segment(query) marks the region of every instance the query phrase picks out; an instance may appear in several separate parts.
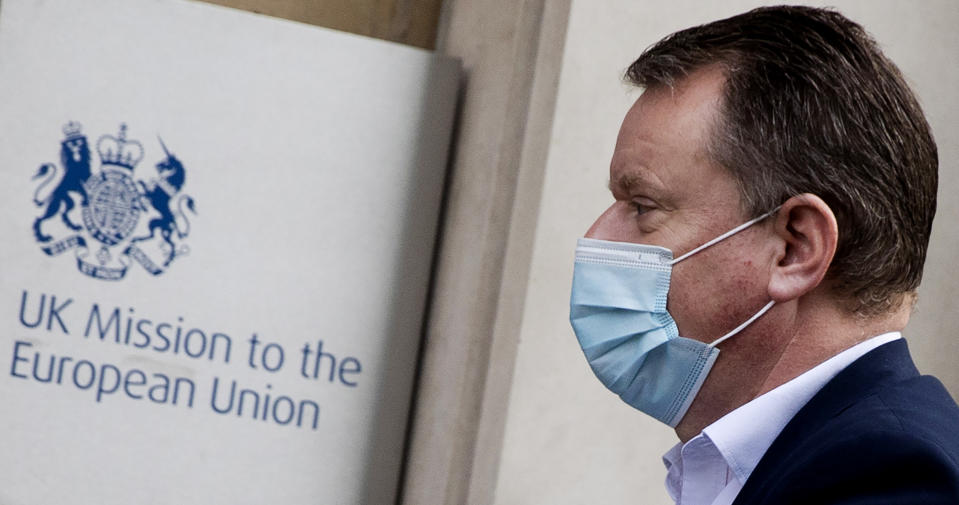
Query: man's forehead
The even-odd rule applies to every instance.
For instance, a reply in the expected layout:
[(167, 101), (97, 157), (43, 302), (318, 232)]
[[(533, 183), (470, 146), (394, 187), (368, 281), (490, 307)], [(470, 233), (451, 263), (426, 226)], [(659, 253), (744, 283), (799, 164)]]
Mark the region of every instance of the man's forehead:
[(703, 163), (709, 164), (706, 147), (722, 93), (723, 75), (720, 68), (706, 68), (694, 72), (672, 87), (659, 87), (648, 89), (638, 98), (625, 117), (618, 136), (614, 155), (610, 167), (610, 189), (618, 188), (624, 190), (638, 186), (653, 188), (664, 187), (663, 177), (671, 178), (668, 173), (677, 167)]
[(725, 78), (719, 68), (710, 67), (696, 71), (677, 83), (674, 87), (659, 86), (645, 90), (632, 105), (625, 118), (617, 140), (617, 146), (631, 142), (636, 136), (652, 141), (661, 142), (667, 139), (674, 141), (683, 142), (696, 138), (705, 138), (721, 108)]

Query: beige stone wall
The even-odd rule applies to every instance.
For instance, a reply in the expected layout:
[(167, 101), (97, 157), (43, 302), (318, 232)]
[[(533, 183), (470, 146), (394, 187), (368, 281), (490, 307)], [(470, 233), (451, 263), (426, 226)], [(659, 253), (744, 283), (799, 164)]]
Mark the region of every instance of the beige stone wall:
[(543, 176), (569, 4), (569, 0), (447, 0), (446, 23), (442, 26), (436, 50), (461, 59), (463, 66), (461, 109), (448, 185), (446, 210), (437, 258), (433, 295), (424, 344), (421, 373), (414, 414), (403, 503), (410, 505), (491, 503), (496, 474), (524, 299)]

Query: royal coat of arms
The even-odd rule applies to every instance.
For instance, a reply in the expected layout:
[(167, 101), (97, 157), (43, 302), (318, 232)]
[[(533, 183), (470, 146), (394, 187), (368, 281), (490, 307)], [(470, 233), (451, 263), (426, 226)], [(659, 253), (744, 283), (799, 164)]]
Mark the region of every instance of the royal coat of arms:
[[(97, 140), (96, 149), (100, 159), (100, 170), (96, 174), (91, 171), (91, 150), (79, 123), (70, 121), (63, 129), (64, 138), (61, 142), (59, 167), (52, 163), (42, 164), (33, 179), (43, 179), (34, 194), (34, 203), (45, 210), (33, 223), (34, 236), (44, 253), (53, 257), (70, 250), (74, 251), (79, 271), (96, 279), (117, 280), (124, 278), (134, 261), (154, 276), (163, 273), (175, 259), (188, 253), (190, 249), (185, 242), (191, 227), (185, 211), (196, 212), (193, 198), (181, 192), (185, 182), (185, 168), (181, 161), (168, 150), (160, 137), (156, 138), (165, 156), (155, 165), (157, 176), (145, 182), (134, 179), (134, 169), (144, 156), (142, 143), (127, 138), (126, 125), (121, 125), (118, 136), (103, 135)], [(144, 227), (138, 227), (142, 217), (152, 215)]]

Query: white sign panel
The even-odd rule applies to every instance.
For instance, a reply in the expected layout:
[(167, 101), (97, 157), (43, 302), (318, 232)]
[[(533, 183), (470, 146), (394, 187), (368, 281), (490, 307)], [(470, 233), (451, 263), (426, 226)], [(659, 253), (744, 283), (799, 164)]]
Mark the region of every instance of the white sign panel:
[(167, 0), (3, 0), (0, 16), (0, 500), (4, 504), (392, 503), (396, 492), (444, 174), (458, 70), (456, 63), (415, 49), (204, 4)]

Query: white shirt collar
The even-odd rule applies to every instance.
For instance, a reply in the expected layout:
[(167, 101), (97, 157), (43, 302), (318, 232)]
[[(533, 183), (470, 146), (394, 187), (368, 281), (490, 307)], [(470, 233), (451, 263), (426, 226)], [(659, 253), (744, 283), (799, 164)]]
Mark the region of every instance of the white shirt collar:
[[(662, 457), (668, 472), (666, 483), (667, 491), (676, 503), (715, 503), (714, 501), (697, 499), (690, 501), (685, 497), (700, 496), (704, 493), (685, 489), (688, 485), (698, 486), (705, 485), (715, 491), (717, 475), (730, 474), (729, 486), (735, 486), (736, 490), (725, 490), (720, 486), (721, 496), (731, 502), (774, 440), (793, 417), (821, 388), (851, 363), (877, 347), (902, 337), (899, 332), (891, 332), (868, 339), (836, 355), (788, 382), (746, 403), (708, 426), (698, 435), (684, 444), (677, 444)], [(688, 474), (691, 468), (707, 482), (695, 482), (697, 476)], [(712, 467), (707, 473), (700, 471), (704, 460)], [(720, 493), (714, 491), (713, 497)]]

